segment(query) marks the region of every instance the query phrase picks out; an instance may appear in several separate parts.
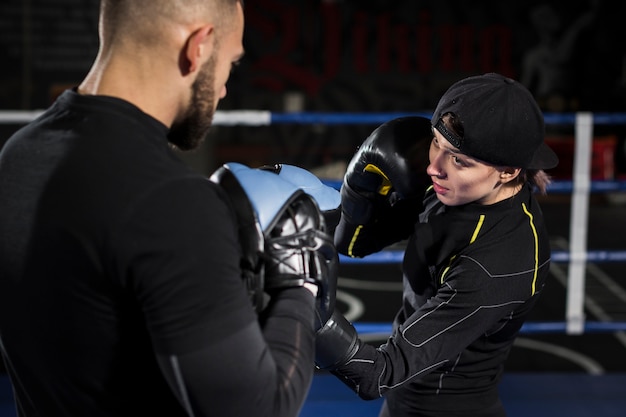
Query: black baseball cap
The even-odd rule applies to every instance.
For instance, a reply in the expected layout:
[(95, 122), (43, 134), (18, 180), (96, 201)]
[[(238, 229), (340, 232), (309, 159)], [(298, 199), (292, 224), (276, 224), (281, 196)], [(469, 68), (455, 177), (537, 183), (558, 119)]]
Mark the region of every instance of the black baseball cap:
[[(543, 115), (532, 94), (519, 82), (496, 73), (489, 73), (483, 75), (470, 77), (457, 82), (450, 87), (441, 98), (431, 119), (432, 125), (454, 146), (465, 154), (495, 165), (510, 166), (528, 169), (549, 169), (558, 165), (558, 156), (544, 143), (545, 129)], [(461, 122), (464, 130), (462, 138), (445, 127), (442, 118), (446, 113), (454, 113)]]

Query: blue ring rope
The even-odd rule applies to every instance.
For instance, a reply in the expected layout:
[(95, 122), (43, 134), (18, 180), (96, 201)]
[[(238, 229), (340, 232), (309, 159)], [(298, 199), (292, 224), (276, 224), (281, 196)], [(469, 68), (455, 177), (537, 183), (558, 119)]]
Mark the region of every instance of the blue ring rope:
[[(520, 334), (536, 334), (563, 333), (567, 333), (567, 322), (527, 322), (523, 324), (520, 330)], [(605, 322), (589, 321), (584, 323), (584, 333), (601, 333), (626, 331), (626, 322)], [(383, 334), (390, 335), (392, 331), (392, 323), (359, 322), (355, 322), (354, 326), (359, 334)]]
[[(314, 124), (335, 125), (344, 124), (348, 125), (353, 124), (381, 124), (395, 118), (407, 116), (418, 116), (431, 118), (433, 112), (421, 111), (416, 112), (383, 112), (361, 113), (341, 113), (319, 112), (302, 112), (286, 113), (274, 112), (270, 113), (270, 124)], [(608, 125), (626, 124), (626, 113), (593, 113), (593, 124)], [(571, 125), (575, 124), (576, 120), (576, 113), (544, 113), (544, 120), (547, 125), (560, 125), (564, 124)]]
[[(404, 251), (400, 250), (383, 250), (383, 251), (371, 254), (362, 258), (354, 258), (343, 255), (339, 255), (340, 262), (343, 264), (355, 264), (359, 263), (372, 264), (397, 264), (401, 263), (403, 259)], [(596, 263), (619, 262), (626, 262), (626, 251), (592, 250), (586, 252), (585, 261)], [(556, 263), (568, 263), (571, 259), (571, 254), (567, 251), (556, 250), (552, 252), (551, 260)]]
[[(626, 191), (626, 181), (614, 180), (593, 180), (590, 185), (590, 192), (595, 193), (602, 193)], [(547, 193), (558, 194), (567, 194), (573, 192), (573, 181), (559, 180), (551, 183), (547, 188)], [(325, 179), (321, 181), (328, 186), (332, 187), (338, 190), (340, 189), (342, 182), (338, 180), (327, 180)]]
[[(276, 124), (323, 124), (327, 125), (376, 124), (381, 124), (394, 118), (406, 116), (420, 116), (430, 118), (433, 113), (429, 111), (401, 112), (344, 113), (330, 112), (272, 112), (265, 110), (218, 110), (213, 124), (230, 126), (239, 125), (258, 126)], [(0, 124), (9, 123), (14, 123), (18, 124), (30, 122), (41, 114), (44, 110), (2, 110), (0, 114)], [(593, 123), (600, 125), (611, 125), (626, 124), (626, 113), (593, 113)], [(544, 113), (544, 120), (547, 125), (574, 125), (576, 121), (576, 113)]]

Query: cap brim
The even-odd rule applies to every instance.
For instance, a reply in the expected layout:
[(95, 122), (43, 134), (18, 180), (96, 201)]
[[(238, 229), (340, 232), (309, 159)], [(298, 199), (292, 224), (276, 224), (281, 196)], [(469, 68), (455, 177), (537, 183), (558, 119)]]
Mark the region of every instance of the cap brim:
[(536, 151), (527, 169), (540, 169), (544, 170), (553, 168), (557, 166), (559, 162), (559, 159), (555, 152), (544, 142), (539, 147)]

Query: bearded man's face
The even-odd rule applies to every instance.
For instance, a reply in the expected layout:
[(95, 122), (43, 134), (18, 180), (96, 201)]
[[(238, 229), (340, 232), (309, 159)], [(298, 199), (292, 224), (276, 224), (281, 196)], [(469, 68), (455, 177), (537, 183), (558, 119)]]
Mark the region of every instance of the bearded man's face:
[(215, 111), (215, 90), (214, 86), (215, 76), (216, 60), (214, 55), (202, 66), (195, 81), (192, 85), (192, 92), (189, 105), (184, 116), (179, 120), (173, 123), (168, 136), (168, 141), (181, 150), (189, 150), (196, 149), (202, 142), (210, 129)]

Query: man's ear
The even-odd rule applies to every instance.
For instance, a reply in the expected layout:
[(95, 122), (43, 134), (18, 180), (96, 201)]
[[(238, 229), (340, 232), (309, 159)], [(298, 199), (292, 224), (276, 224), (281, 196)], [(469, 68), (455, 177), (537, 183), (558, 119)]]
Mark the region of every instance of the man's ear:
[(502, 167), (500, 171), (500, 180), (502, 183), (506, 183), (513, 180), (518, 177), (521, 171), (521, 169), (520, 168), (510, 167)]
[(205, 25), (198, 28), (190, 34), (181, 55), (181, 69), (184, 75), (197, 71), (213, 52), (215, 41), (214, 25)]

